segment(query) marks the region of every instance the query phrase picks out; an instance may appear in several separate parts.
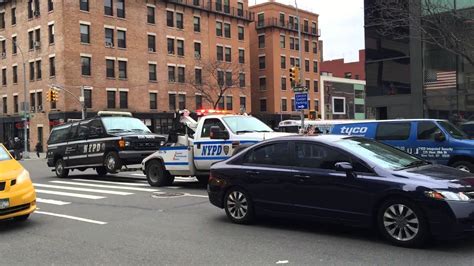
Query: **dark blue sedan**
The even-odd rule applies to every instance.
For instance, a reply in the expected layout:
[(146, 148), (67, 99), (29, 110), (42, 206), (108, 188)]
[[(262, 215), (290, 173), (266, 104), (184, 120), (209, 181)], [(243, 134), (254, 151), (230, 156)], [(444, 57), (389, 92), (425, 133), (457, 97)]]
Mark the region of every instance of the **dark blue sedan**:
[(470, 173), (439, 165), (435, 165), (387, 145), (368, 139), (357, 137), (325, 135), (312, 137), (304, 136), (294, 136), (269, 140), (250, 147), (227, 160), (218, 163), (212, 166), (208, 187), (209, 198), (212, 204), (220, 208), (224, 208), (228, 217), (235, 223), (243, 224), (252, 222), (257, 214), (289, 215), (365, 227), (376, 226), (384, 236), (393, 243), (402, 246), (420, 246), (430, 235), (442, 238), (463, 237), (474, 230), (474, 176)]

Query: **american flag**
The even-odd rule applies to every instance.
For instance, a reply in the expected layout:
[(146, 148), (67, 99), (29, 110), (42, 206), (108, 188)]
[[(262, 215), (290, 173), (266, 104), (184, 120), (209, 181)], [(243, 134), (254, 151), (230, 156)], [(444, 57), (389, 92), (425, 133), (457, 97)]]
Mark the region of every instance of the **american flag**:
[(446, 89), (456, 88), (457, 81), (456, 76), (456, 71), (429, 71), (426, 73), (425, 84), (425, 89), (429, 90)]

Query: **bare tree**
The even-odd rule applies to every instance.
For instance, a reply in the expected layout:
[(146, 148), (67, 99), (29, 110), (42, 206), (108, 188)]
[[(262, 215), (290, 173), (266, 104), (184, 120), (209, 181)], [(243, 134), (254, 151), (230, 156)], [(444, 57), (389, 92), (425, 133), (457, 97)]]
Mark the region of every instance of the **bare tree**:
[(463, 58), (472, 65), (474, 65), (474, 8), (459, 9), (455, 6), (456, 1), (424, 0), (377, 0), (369, 6), (366, 6), (366, 28), (373, 27), (377, 34), (395, 39), (403, 39), (416, 38), (424, 42), (446, 50)]
[(204, 59), (195, 67), (200, 70), (201, 74), (196, 73), (196, 69), (188, 69), (187, 72), (186, 85), (191, 88), (197, 93), (201, 94), (204, 101), (208, 102), (215, 110), (218, 106), (219, 102), (228, 94), (233, 90), (237, 88), (241, 90), (246, 90), (246, 80), (241, 81), (241, 78), (248, 79), (249, 77), (245, 77), (245, 72), (244, 65), (237, 63), (231, 63), (222, 61), (204, 60)]

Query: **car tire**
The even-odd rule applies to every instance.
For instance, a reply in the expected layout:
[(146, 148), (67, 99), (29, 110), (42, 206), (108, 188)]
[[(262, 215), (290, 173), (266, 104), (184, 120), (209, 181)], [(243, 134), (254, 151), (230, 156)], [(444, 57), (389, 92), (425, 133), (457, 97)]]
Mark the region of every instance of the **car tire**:
[(209, 184), (208, 183), (209, 177), (208, 175), (198, 175), (200, 176), (196, 176), (196, 177), (200, 184), (205, 185)]
[(166, 170), (164, 166), (160, 161), (155, 160), (150, 162), (149, 162), (146, 167), (146, 177), (149, 184), (154, 187), (159, 187), (171, 185), (174, 181), (174, 176), (170, 175), (170, 173)]
[(253, 222), (255, 218), (253, 202), (250, 197), (248, 193), (242, 189), (238, 187), (233, 187), (226, 192), (224, 199), (224, 207), (227, 217), (233, 222), (239, 224), (249, 224)]
[(377, 219), (377, 225), (380, 233), (390, 242), (395, 245), (403, 247), (420, 247), (425, 244), (430, 234), (429, 231), (428, 224), (420, 208), (410, 201), (403, 199), (390, 199), (383, 203), (378, 210)]
[(66, 167), (65, 163), (63, 159), (57, 159), (55, 163), (55, 172), (57, 177), (60, 178), (65, 178), (67, 177), (69, 173), (69, 169), (64, 168)]
[(98, 167), (94, 170), (96, 170), (97, 174), (99, 177), (103, 177), (107, 175), (107, 173), (108, 173), (106, 168), (104, 167)]
[(109, 152), (108, 152), (104, 158), (104, 163), (103, 161), (104, 167), (108, 173), (114, 174), (119, 172), (119, 171), (122, 167), (122, 163), (117, 153), (118, 152), (113, 151)]
[(468, 161), (458, 161), (451, 164), (451, 167), (456, 168), (459, 170), (460, 170), (473, 173), (474, 171), (474, 164)]
[(13, 221), (21, 222), (25, 221), (29, 218), (30, 214), (28, 214), (19, 216), (12, 218), (15, 220)]

